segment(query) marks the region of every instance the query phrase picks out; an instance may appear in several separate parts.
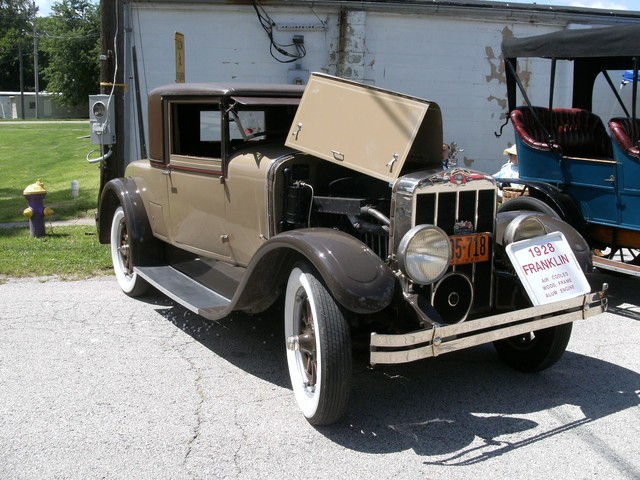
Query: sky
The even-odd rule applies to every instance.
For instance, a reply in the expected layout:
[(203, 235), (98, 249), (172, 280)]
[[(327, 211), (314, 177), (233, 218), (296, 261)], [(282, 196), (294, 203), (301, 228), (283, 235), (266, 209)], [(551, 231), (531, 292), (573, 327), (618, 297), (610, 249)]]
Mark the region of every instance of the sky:
[[(640, 11), (640, 0), (542, 0), (535, 2), (530, 2), (519, 0), (509, 0), (512, 3), (537, 3), (543, 5), (555, 5), (605, 9), (610, 10), (625, 10)], [(36, 0), (36, 3), (39, 8), (39, 16), (49, 16), (51, 5), (58, 0)], [(497, 0), (506, 2), (507, 0)]]
[[(55, 3), (60, 3), (61, 0), (34, 0), (39, 9), (38, 16), (48, 16), (51, 12), (51, 6)], [(91, 0), (91, 2), (97, 4), (100, 0)]]
[(640, 10), (640, 0), (543, 0), (536, 2), (528, 2), (517, 0), (511, 0), (515, 3), (537, 3), (543, 5), (551, 5), (568, 6), (590, 8), (594, 8), (610, 10), (625, 10), (636, 11)]
[(38, 6), (39, 10), (38, 15), (41, 16), (47, 16), (52, 12), (50, 11), (51, 5), (57, 0), (36, 0), (36, 5)]

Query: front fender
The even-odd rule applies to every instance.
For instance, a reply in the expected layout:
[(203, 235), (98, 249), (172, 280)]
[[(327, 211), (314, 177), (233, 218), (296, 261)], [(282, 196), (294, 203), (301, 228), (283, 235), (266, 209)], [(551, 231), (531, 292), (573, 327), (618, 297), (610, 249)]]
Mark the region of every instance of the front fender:
[(294, 230), (282, 233), (270, 239), (258, 249), (247, 268), (246, 284), (240, 288), (241, 294), (235, 306), (236, 310), (256, 309), (256, 302), (262, 303), (253, 292), (260, 291), (272, 291), (287, 278), (291, 269), (296, 262), (303, 260), (307, 261), (314, 267), (337, 302), (349, 311), (362, 314), (380, 311), (389, 305), (393, 297), (395, 284), (395, 276), (392, 270), (364, 244), (348, 234), (335, 230), (320, 228)]
[(579, 264), (584, 272), (587, 273), (592, 271), (592, 256), (590, 248), (587, 242), (584, 238), (575, 228), (558, 218), (544, 213), (529, 211), (518, 210), (514, 211), (499, 212), (496, 217), (496, 242), (500, 245), (504, 246), (504, 233), (510, 222), (520, 215), (524, 214), (538, 217), (542, 222), (548, 232), (560, 231), (564, 234)]

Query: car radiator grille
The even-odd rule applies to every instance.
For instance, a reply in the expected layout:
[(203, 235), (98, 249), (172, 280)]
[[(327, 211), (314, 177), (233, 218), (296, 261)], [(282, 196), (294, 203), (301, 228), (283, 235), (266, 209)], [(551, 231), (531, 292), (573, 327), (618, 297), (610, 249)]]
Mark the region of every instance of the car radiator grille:
[(383, 260), (387, 260), (389, 256), (389, 236), (372, 233), (362, 233), (358, 235), (359, 240), (369, 247), (377, 256)]
[(466, 190), (461, 188), (454, 191), (429, 191), (425, 193), (418, 193), (416, 199), (415, 224), (433, 224), (441, 228), (449, 235), (454, 235), (454, 223), (461, 221), (472, 221), (476, 233), (489, 232), (491, 236), (489, 261), (480, 263), (473, 263), (464, 265), (450, 266), (448, 272), (462, 273), (471, 281), (473, 292), (473, 302), (471, 308), (471, 313), (488, 309), (492, 307), (493, 285), (493, 258), (496, 205), (495, 189), (473, 190)]

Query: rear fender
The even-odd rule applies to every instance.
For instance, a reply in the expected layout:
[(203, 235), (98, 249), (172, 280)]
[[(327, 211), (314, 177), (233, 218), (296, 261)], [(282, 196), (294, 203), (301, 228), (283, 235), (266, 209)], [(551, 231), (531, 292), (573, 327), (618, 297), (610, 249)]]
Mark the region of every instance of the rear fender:
[(104, 187), (100, 199), (97, 218), (98, 231), (100, 243), (106, 244), (110, 243), (110, 234), (113, 215), (118, 206), (122, 206), (125, 214), (125, 219), (133, 254), (133, 261), (135, 265), (146, 265), (157, 264), (162, 257), (162, 243), (154, 237), (142, 199), (139, 194), (137, 186), (130, 177), (112, 179)]

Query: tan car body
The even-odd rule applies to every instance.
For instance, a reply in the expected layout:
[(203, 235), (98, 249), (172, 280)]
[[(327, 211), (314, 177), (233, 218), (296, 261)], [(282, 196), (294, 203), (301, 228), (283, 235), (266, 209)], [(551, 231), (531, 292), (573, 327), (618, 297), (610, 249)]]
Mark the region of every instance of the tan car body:
[[(358, 333), (370, 334), (371, 364), (405, 363), (493, 341), (506, 362), (525, 370), (545, 369), (559, 359), (569, 339), (571, 322), (602, 312), (606, 306), (605, 290), (533, 307), (505, 249), (519, 239), (545, 239), (550, 232), (562, 232), (573, 252), (579, 277), (592, 268), (588, 244), (570, 225), (542, 212), (497, 212), (497, 186), (489, 175), (458, 168), (442, 169), (442, 118), (439, 106), (434, 102), (321, 74), (313, 74), (306, 88), (268, 85), (180, 84), (157, 88), (149, 96), (149, 158), (130, 163), (124, 177), (108, 181), (101, 195), (98, 222), (101, 242), (111, 243), (115, 272), (122, 289), (133, 296), (142, 294), (149, 283), (189, 309), (209, 319), (222, 319), (234, 311), (261, 312), (284, 296), (289, 368), (298, 403), (311, 424), (332, 423), (344, 412), (351, 360), (349, 336)], [(526, 337), (526, 346), (512, 346)]]
[[(278, 198), (269, 198), (265, 187), (273, 160), (281, 157), (288, 151), (280, 146), (263, 147), (248, 154), (231, 156), (226, 164), (226, 177), (222, 171), (222, 163), (206, 158), (173, 154), (167, 144), (161, 145), (157, 141), (151, 144), (151, 162), (144, 160), (133, 162), (127, 169), (126, 175), (142, 186), (141, 192), (154, 234), (162, 240), (192, 252), (246, 266), (259, 246), (274, 234), (274, 227), (269, 228), (267, 203), (278, 204)], [(392, 183), (398, 177), (407, 158), (413, 162), (431, 166), (440, 164), (442, 138), (442, 121), (439, 107), (436, 103), (391, 93), (373, 88), (362, 89), (360, 85), (345, 81), (337, 83), (330, 77), (314, 74), (302, 100), (305, 106), (295, 117), (286, 145), (324, 160), (355, 169), (373, 177)], [(334, 105), (329, 116), (313, 114), (323, 105)], [(345, 112), (358, 111), (364, 121), (353, 123)], [(170, 116), (165, 123), (153, 122), (152, 128), (169, 130)], [(151, 95), (150, 104), (163, 105), (157, 93)], [(182, 91), (182, 85), (171, 89), (171, 95)], [(150, 115), (162, 116), (159, 112), (151, 110)], [(226, 89), (220, 88), (213, 93), (221, 94)], [(152, 138), (163, 137), (153, 131)], [(274, 94), (272, 86), (266, 90)], [(209, 95), (213, 95), (210, 90), (203, 89)]]

